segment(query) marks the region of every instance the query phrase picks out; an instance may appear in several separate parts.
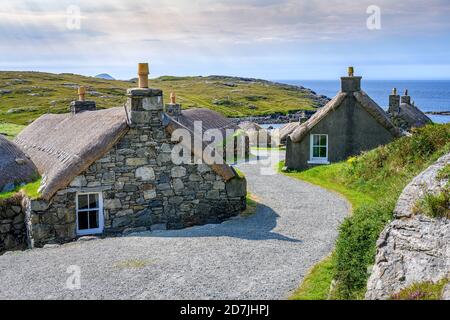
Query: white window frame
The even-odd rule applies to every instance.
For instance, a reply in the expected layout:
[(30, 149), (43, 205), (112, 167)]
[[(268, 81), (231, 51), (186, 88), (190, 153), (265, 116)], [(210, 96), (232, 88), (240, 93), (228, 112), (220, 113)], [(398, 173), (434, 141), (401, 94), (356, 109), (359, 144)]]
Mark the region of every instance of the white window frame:
[[(82, 235), (80, 236), (87, 235), (99, 234), (103, 233), (104, 229), (104, 224), (103, 201), (103, 196), (101, 192), (86, 192), (84, 193), (77, 193), (76, 196), (76, 225), (77, 235)], [(89, 209), (79, 210), (79, 196), (83, 196), (81, 195), (98, 195), (99, 202), (98, 215), (99, 223), (99, 227), (94, 229), (91, 229), (79, 230), (79, 224), (78, 222), (79, 212), (88, 212), (93, 210), (94, 209)]]
[[(329, 139), (328, 134), (311, 134), (310, 137), (310, 161), (308, 161), (308, 164), (330, 164), (329, 160), (328, 159), (329, 153), (328, 155), (329, 149)], [(313, 157), (314, 143), (314, 137), (316, 136), (326, 136), (326, 157)]]

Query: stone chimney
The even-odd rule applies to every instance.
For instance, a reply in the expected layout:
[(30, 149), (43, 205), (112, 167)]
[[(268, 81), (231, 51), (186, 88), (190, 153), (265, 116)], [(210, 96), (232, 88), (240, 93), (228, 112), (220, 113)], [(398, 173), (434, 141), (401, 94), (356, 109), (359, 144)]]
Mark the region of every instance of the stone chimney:
[(391, 95), (389, 97), (389, 108), (388, 112), (392, 114), (398, 113), (400, 108), (400, 96), (399, 96), (396, 88), (394, 88)]
[(349, 66), (348, 71), (348, 76), (346, 77), (341, 77), (341, 91), (346, 93), (350, 93), (354, 92), (361, 91), (361, 81), (362, 77), (355, 77), (354, 74), (354, 68)]
[(128, 120), (128, 124), (133, 128), (149, 129), (154, 128), (161, 127), (162, 123), (164, 107), (163, 102), (163, 90), (148, 88), (149, 67), (147, 63), (140, 63), (138, 68), (139, 82), (139, 88), (127, 89), (127, 98), (126, 107)]
[(96, 103), (93, 101), (86, 101), (86, 89), (83, 85), (78, 88), (78, 95), (79, 97), (78, 101), (72, 101), (70, 105), (70, 113), (75, 114), (86, 111), (95, 111), (96, 109)]
[(401, 103), (405, 103), (410, 105), (411, 103), (411, 97), (409, 96), (408, 89), (406, 89), (405, 92), (404, 96), (401, 97)]
[(176, 96), (174, 92), (172, 92), (170, 96), (170, 103), (165, 105), (165, 112), (171, 117), (176, 119), (177, 121), (181, 114), (181, 105), (176, 103)]

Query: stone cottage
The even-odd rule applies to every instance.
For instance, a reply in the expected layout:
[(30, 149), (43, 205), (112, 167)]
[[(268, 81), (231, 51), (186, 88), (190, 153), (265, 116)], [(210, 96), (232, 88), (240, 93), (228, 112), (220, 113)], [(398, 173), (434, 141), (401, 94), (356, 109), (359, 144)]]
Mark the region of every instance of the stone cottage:
[(164, 106), (162, 90), (148, 88), (148, 65), (141, 64), (139, 70), (139, 88), (128, 89), (126, 106), (102, 110), (95, 110), (95, 104), (84, 100), (84, 93), (80, 91), (80, 100), (71, 104), (71, 114), (46, 114), (37, 119), (16, 138), (15, 143), (30, 156), (42, 176), (41, 199), (30, 201), (26, 209), (30, 227), (29, 234), (31, 245), (41, 246), (47, 243), (60, 243), (75, 240), (78, 236), (100, 234), (113, 235), (135, 231), (182, 228), (205, 223), (218, 223), (241, 212), (246, 206), (246, 181), (238, 176), (232, 167), (221, 163), (199, 163), (204, 157), (205, 144), (188, 150), (194, 161), (189, 164), (173, 164), (172, 151), (177, 146), (192, 147), (185, 141), (172, 141), (172, 135), (176, 130), (186, 128), (173, 113), (174, 105)]
[(413, 128), (417, 128), (425, 126), (432, 123), (432, 120), (428, 117), (412, 102), (407, 89), (404, 95), (400, 97), (397, 93), (397, 89), (395, 87), (392, 93), (389, 97), (389, 105), (388, 114), (394, 124), (398, 127), (404, 130), (410, 130)]
[(361, 88), (361, 77), (353, 76), (353, 68), (349, 68), (349, 77), (341, 77), (341, 92), (306, 122), (298, 125), (296, 129), (287, 137), (286, 165), (287, 169), (303, 170), (311, 167), (345, 160), (349, 157), (390, 142), (402, 134), (390, 120), (385, 111), (374, 102)]

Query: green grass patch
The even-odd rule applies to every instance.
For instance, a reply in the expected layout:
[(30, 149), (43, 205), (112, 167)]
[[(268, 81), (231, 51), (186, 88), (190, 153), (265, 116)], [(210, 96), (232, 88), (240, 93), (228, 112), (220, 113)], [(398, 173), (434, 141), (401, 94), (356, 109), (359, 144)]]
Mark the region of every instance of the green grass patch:
[(5, 136), (9, 139), (11, 140), (21, 132), (25, 127), (26, 126), (9, 123), (0, 123), (0, 135), (4, 135)]
[(449, 180), (450, 178), (450, 164), (448, 164), (438, 172), (437, 179), (440, 180)]
[[(170, 92), (176, 92), (178, 102), (182, 104), (184, 108), (208, 108), (230, 117), (260, 116), (278, 113), (283, 114), (303, 110), (312, 110), (319, 105), (312, 99), (309, 91), (292, 86), (254, 79), (243, 79), (223, 76), (199, 77), (179, 77), (165, 76), (150, 80), (150, 86), (164, 90), (164, 100), (169, 101)], [(61, 113), (68, 112), (70, 102), (77, 99), (77, 92), (76, 87), (82, 85), (88, 88), (87, 98), (96, 101), (97, 107), (101, 109), (122, 106), (126, 99), (125, 95), (126, 89), (138, 85), (129, 81), (107, 80), (71, 74), (55, 74), (36, 72), (0, 72), (0, 88), (3, 92), (0, 101), (0, 122), (28, 125), (33, 120), (46, 113)], [(249, 97), (260, 97), (260, 99), (249, 99)], [(225, 100), (224, 104), (218, 103)]]
[[(332, 277), (336, 282), (334, 298), (339, 299), (363, 299), (366, 289), (366, 285), (369, 274), (367, 270), (374, 262), (376, 251), (376, 242), (382, 230), (393, 219), (393, 210), (400, 194), (406, 186), (413, 178), (443, 155), (450, 152), (450, 124), (443, 125), (432, 125), (416, 130), (411, 137), (403, 137), (386, 146), (383, 146), (342, 163), (318, 167), (302, 172), (285, 172), (286, 175), (309, 182), (339, 193), (346, 197), (352, 205), (352, 215), (345, 219), (340, 228), (333, 259)], [(310, 282), (322, 281), (311, 276)]]
[(430, 282), (418, 283), (414, 284), (398, 293), (393, 295), (390, 300), (441, 300), (443, 291), (445, 287), (450, 281), (449, 279), (444, 279), (436, 283)]
[(248, 217), (251, 216), (256, 213), (259, 200), (256, 196), (250, 193), (248, 193), (246, 199), (246, 204), (247, 206), (245, 211), (240, 214), (244, 217)]
[(415, 213), (420, 213), (432, 218), (446, 218), (450, 219), (450, 187), (448, 184), (442, 191), (437, 194), (426, 194), (424, 198), (418, 201), (414, 209)]
[(29, 183), (23, 186), (19, 186), (15, 189), (13, 191), (9, 192), (0, 193), (0, 200), (2, 200), (10, 198), (17, 194), (19, 192), (24, 192), (29, 198), (34, 199), (38, 199), (40, 196), (38, 190), (40, 186), (42, 179), (38, 179), (38, 180), (31, 183)]
[(331, 283), (333, 279), (333, 257), (329, 256), (316, 265), (309, 271), (298, 290), (291, 295), (290, 300), (327, 300), (329, 292)]

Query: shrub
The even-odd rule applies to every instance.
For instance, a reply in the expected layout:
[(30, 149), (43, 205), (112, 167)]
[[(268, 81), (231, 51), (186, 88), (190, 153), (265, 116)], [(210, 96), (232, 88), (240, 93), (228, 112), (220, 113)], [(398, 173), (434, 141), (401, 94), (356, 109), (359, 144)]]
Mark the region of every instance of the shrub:
[(446, 186), (440, 193), (436, 194), (427, 194), (423, 199), (419, 200), (414, 209), (416, 213), (421, 213), (429, 217), (434, 218), (450, 218), (450, 186)]

